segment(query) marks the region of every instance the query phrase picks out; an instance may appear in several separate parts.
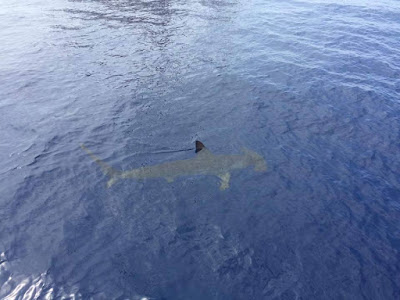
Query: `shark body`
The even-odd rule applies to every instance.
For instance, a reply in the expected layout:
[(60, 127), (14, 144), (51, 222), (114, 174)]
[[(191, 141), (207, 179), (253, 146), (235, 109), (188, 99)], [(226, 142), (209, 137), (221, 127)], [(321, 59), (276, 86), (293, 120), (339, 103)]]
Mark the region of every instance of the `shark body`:
[(96, 156), (88, 149), (84, 145), (80, 145), (96, 163), (100, 165), (104, 173), (110, 177), (107, 183), (107, 187), (111, 187), (118, 179), (136, 178), (134, 179), (159, 178), (164, 178), (169, 182), (173, 182), (175, 178), (182, 176), (195, 175), (211, 175), (219, 177), (221, 181), (220, 188), (222, 190), (229, 188), (230, 174), (232, 170), (243, 169), (254, 165), (254, 170), (259, 172), (266, 171), (266, 163), (263, 157), (253, 151), (243, 148), (242, 150), (243, 154), (239, 155), (215, 155), (204, 146), (200, 141), (196, 141), (196, 156), (190, 159), (173, 161), (151, 166), (147, 166), (127, 171), (120, 171), (113, 168)]

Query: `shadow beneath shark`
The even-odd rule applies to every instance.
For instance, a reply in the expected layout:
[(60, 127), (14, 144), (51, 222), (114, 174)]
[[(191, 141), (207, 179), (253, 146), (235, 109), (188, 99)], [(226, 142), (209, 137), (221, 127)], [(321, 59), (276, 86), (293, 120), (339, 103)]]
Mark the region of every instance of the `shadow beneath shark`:
[(122, 171), (116, 170), (103, 161), (82, 144), (81, 148), (86, 151), (91, 158), (100, 166), (104, 174), (110, 177), (107, 183), (108, 188), (112, 186), (118, 179), (137, 178), (135, 179), (158, 178), (164, 178), (169, 182), (173, 182), (175, 178), (182, 176), (193, 175), (211, 175), (216, 176), (221, 180), (220, 185), (220, 190), (224, 190), (228, 188), (232, 170), (243, 169), (254, 165), (254, 171), (262, 172), (266, 171), (267, 167), (266, 163), (263, 157), (255, 152), (246, 148), (242, 148), (243, 154), (235, 155), (215, 155), (205, 147), (202, 142), (196, 140), (196, 156), (190, 159), (173, 161), (151, 166), (147, 166), (127, 171)]

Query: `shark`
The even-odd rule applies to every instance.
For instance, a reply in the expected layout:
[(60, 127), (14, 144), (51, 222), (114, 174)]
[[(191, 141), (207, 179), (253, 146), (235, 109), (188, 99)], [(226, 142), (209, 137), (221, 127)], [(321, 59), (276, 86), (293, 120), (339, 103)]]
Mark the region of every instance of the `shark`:
[(145, 166), (126, 171), (117, 170), (99, 158), (82, 143), (81, 147), (101, 168), (104, 174), (108, 176), (107, 187), (109, 188), (113, 185), (120, 179), (124, 179), (133, 178), (138, 180), (142, 180), (150, 178), (163, 178), (169, 183), (174, 181), (178, 177), (194, 175), (211, 175), (220, 178), (220, 190), (224, 190), (228, 189), (232, 171), (253, 167), (256, 172), (265, 172), (268, 168), (265, 160), (262, 156), (255, 152), (246, 148), (242, 148), (241, 154), (225, 155), (212, 153), (201, 141), (195, 141), (195, 157), (188, 159), (172, 161), (167, 162), (156, 165)]

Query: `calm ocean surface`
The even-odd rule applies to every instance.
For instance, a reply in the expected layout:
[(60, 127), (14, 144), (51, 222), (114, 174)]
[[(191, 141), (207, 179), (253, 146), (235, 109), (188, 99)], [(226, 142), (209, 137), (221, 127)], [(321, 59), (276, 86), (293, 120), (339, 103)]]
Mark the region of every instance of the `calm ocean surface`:
[[(393, 0), (376, 1), (300, 0), (181, 0), (9, 0), (0, 2), (0, 299), (183, 299), (400, 299), (400, 2)], [(269, 171), (257, 174), (251, 168), (232, 172), (230, 188), (220, 192), (218, 178), (211, 176), (183, 176), (170, 183), (163, 179), (121, 180), (107, 190), (107, 177), (80, 147), (82, 143), (115, 168), (124, 170), (194, 157), (194, 151), (178, 151), (193, 148), (195, 140), (200, 140), (215, 154), (238, 154), (243, 146), (256, 151), (266, 159)]]

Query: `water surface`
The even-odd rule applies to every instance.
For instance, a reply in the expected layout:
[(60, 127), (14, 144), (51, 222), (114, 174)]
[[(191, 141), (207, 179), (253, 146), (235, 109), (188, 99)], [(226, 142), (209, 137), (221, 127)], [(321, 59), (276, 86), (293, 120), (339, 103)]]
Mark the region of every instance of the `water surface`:
[[(400, 299), (400, 293), (400, 141), (400, 4), (391, 0), (374, 3), (358, 0), (343, 1), (185, 0), (124, 1), (11, 0), (0, 3), (0, 299), (193, 299)], [(250, 169), (232, 173), (230, 189), (220, 192), (218, 179), (210, 176), (187, 176), (168, 184), (165, 180), (121, 181), (108, 190), (105, 186), (108, 179), (79, 146), (83, 143), (114, 167), (125, 170), (195, 156), (193, 151), (173, 152), (193, 147), (195, 139), (201, 140), (215, 154), (235, 154), (244, 146), (261, 154), (268, 163), (268, 173), (256, 173)]]

